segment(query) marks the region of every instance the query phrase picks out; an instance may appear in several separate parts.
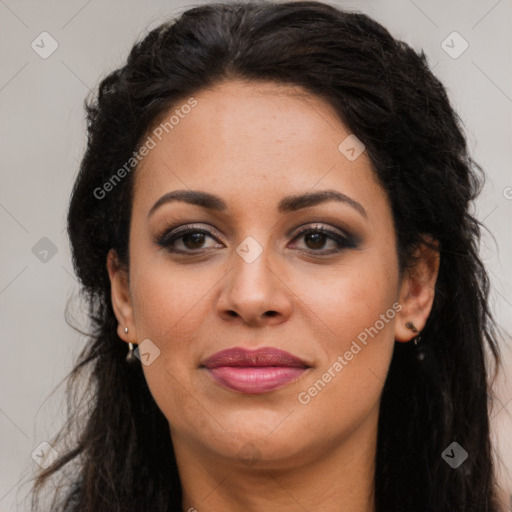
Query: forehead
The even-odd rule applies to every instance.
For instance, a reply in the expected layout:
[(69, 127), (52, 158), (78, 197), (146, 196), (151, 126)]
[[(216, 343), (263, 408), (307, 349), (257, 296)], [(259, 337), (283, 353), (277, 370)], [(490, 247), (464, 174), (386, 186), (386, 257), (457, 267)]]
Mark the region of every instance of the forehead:
[(161, 119), (149, 135), (155, 144), (138, 166), (135, 178), (135, 202), (154, 202), (163, 194), (171, 190), (188, 188), (215, 191), (222, 196), (245, 197), (248, 202), (252, 194), (257, 202), (272, 200), (289, 192), (304, 192), (311, 189), (317, 184), (323, 188), (336, 188), (348, 193), (366, 195), (377, 186), (368, 156), (364, 151), (354, 162), (347, 159), (338, 147), (350, 134), (330, 105), (322, 99), (311, 95), (301, 87), (265, 82), (232, 81), (223, 83), (178, 102)]

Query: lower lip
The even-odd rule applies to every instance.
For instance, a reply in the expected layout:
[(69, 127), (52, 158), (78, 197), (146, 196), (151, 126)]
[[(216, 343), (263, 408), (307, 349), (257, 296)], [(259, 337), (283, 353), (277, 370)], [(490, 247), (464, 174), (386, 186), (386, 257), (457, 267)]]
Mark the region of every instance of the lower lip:
[(207, 369), (214, 380), (218, 383), (230, 389), (244, 393), (253, 394), (262, 394), (280, 388), (293, 381), (299, 378), (308, 368), (286, 367), (240, 367), (223, 366), (215, 368)]

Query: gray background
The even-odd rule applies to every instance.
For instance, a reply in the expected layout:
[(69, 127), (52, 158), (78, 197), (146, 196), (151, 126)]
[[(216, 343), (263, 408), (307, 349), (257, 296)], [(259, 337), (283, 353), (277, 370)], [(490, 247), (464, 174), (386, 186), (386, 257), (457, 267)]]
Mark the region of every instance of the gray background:
[[(68, 299), (73, 323), (83, 322), (65, 229), (66, 208), (73, 182), (85, 145), (84, 98), (109, 71), (123, 64), (132, 43), (163, 20), (199, 3), (156, 0), (143, 2), (112, 0), (0, 1), (0, 156), (1, 168), (0, 207), (0, 315), (1, 337), (0, 385), (0, 511), (30, 509), (24, 499), (31, 486), (27, 482), (38, 467), (30, 455), (40, 443), (50, 439), (64, 420), (63, 381), (75, 356), (86, 340), (66, 324), (64, 312)], [(367, 13), (417, 50), (423, 47), (436, 74), (446, 86), (451, 99), (463, 120), (473, 156), (487, 171), (487, 185), (475, 205), (476, 213), (494, 236), (484, 233), (481, 255), (489, 271), (493, 287), (491, 301), (497, 320), (507, 332), (512, 332), (512, 154), (512, 43), (512, 5), (510, 0), (413, 0), (337, 2), (340, 6)], [(512, 398), (510, 341), (503, 340), (505, 367), (495, 386), (498, 398), (492, 412), (492, 426), (497, 450), (504, 462), (502, 480), (509, 494), (512, 488)], [(56, 51), (44, 60), (30, 45), (45, 30), (59, 43)], [(470, 46), (458, 58), (452, 57), (462, 49), (463, 41), (448, 35), (456, 30)], [(55, 254), (40, 251), (54, 245)]]

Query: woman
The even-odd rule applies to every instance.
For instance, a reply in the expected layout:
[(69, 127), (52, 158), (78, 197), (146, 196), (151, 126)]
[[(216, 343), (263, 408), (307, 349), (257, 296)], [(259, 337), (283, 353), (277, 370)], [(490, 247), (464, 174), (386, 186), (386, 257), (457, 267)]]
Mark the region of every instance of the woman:
[[(261, 2), (200, 5), (152, 31), (132, 49), (126, 64), (103, 79), (96, 99), (87, 105), (89, 142), (70, 201), (68, 228), (75, 267), (89, 305), (91, 338), (71, 376), (74, 383), (83, 371), (91, 371), (86, 418), (81, 419), (76, 443), (36, 480), (36, 491), (69, 461), (76, 464), (68, 492), (55, 498), (52, 510), (95, 511), (325, 511), (490, 512), (499, 511), (487, 412), (489, 393), (484, 351), (499, 361), (495, 327), (488, 305), (488, 277), (478, 256), (479, 224), (468, 211), (482, 184), (479, 167), (469, 156), (460, 122), (440, 82), (429, 71), (426, 59), (365, 15), (345, 12), (322, 2)], [(73, 410), (69, 430), (80, 416)]]

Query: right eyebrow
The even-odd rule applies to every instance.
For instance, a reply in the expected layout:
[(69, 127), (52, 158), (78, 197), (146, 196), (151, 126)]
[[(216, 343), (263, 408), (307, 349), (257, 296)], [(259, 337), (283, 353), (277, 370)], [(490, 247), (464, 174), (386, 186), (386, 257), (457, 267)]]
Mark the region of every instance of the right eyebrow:
[(176, 190), (165, 194), (159, 199), (156, 202), (149, 211), (148, 216), (149, 217), (154, 213), (156, 209), (165, 204), (175, 201), (180, 201), (199, 206), (203, 208), (219, 211), (225, 211), (227, 207), (226, 203), (221, 198), (210, 193), (200, 191), (188, 190)]

